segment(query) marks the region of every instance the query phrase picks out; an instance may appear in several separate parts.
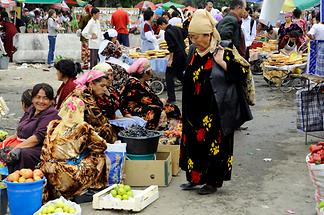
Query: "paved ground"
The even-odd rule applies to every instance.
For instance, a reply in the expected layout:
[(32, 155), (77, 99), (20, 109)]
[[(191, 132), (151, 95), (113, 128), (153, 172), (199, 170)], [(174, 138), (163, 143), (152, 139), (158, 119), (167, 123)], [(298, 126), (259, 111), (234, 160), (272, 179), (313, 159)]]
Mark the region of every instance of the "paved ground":
[[(208, 196), (200, 196), (193, 191), (187, 192), (179, 190), (179, 185), (185, 181), (184, 172), (174, 178), (169, 186), (159, 188), (160, 198), (139, 214), (214, 214), (237, 215), (272, 215), (289, 214), (286, 210), (291, 210), (300, 215), (315, 215), (314, 189), (311, 183), (305, 163), (305, 156), (308, 152), (308, 147), (304, 143), (304, 135), (296, 131), (296, 109), (294, 93), (284, 94), (278, 91), (271, 91), (259, 75), (256, 79), (257, 95), (257, 103), (253, 109), (254, 120), (246, 124), (248, 130), (237, 132), (235, 136), (235, 149), (233, 173), (232, 181), (226, 182), (222, 189), (218, 190), (216, 194)], [(47, 82), (57, 89), (59, 83), (56, 79), (55, 71), (45, 72), (40, 69), (31, 68), (25, 69), (16, 69), (16, 65), (10, 65), (9, 70), (0, 70), (0, 96), (4, 97), (11, 110), (8, 118), (0, 119), (0, 126), (10, 129), (15, 127), (22, 113), (20, 106), (20, 95), (27, 88), (31, 88), (35, 83)], [(126, 212), (102, 211), (93, 211), (90, 204), (82, 204), (83, 214), (127, 214)], [(263, 161), (264, 158), (272, 158), (270, 162)], [(178, 103), (181, 103), (180, 93)]]

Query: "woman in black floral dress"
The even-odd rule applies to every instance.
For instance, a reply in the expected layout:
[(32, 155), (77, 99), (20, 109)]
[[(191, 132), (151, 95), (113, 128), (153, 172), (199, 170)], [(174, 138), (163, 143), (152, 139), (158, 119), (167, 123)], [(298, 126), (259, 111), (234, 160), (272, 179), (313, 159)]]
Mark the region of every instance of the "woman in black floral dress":
[(112, 86), (119, 92), (129, 77), (129, 76), (126, 70), (121, 66), (117, 64), (109, 62), (109, 59), (113, 58), (117, 59), (121, 57), (122, 55), (122, 51), (119, 43), (117, 39), (117, 31), (113, 29), (109, 29), (104, 35), (105, 40), (101, 43), (99, 51), (100, 62), (102, 63), (106, 62), (106, 63), (110, 64), (113, 69), (113, 81)]
[(131, 76), (127, 81), (121, 92), (120, 101), (120, 109), (124, 116), (138, 116), (142, 118), (147, 121), (146, 128), (150, 129), (154, 129), (158, 128), (162, 112), (164, 111), (167, 117), (167, 118), (171, 118), (180, 119), (181, 115), (179, 108), (175, 105), (169, 104), (164, 105), (162, 101), (159, 98), (150, 88), (146, 83), (152, 76), (152, 71), (148, 60), (144, 58), (140, 58), (132, 64), (128, 71)]
[[(215, 27), (215, 21), (207, 11), (203, 10), (197, 10), (194, 15), (189, 27), (189, 36), (194, 46), (191, 47), (188, 58), (188, 66), (184, 74), (182, 107), (183, 115), (183, 129), (180, 158), (180, 166), (186, 173), (186, 178), (188, 183), (180, 185), (183, 190), (189, 190), (193, 189), (198, 185), (205, 185), (198, 190), (198, 194), (208, 194), (216, 192), (217, 188), (221, 187), (224, 180), (230, 180), (233, 158), (234, 130), (247, 120), (251, 119), (249, 108), (241, 91), (239, 84), (242, 68), (235, 63), (232, 55), (217, 45), (220, 40), (220, 37)], [(236, 110), (241, 109), (239, 113)]]

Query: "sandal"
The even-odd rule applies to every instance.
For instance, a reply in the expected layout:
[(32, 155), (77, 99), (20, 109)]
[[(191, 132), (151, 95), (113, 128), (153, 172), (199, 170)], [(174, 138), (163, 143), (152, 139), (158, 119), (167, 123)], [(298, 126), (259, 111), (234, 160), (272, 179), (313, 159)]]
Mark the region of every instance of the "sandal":
[(217, 187), (209, 185), (205, 185), (198, 190), (198, 194), (202, 195), (206, 195), (214, 193), (217, 191)]
[(196, 186), (197, 185), (191, 182), (187, 182), (189, 183), (181, 184), (180, 187), (182, 190), (192, 190), (197, 189)]

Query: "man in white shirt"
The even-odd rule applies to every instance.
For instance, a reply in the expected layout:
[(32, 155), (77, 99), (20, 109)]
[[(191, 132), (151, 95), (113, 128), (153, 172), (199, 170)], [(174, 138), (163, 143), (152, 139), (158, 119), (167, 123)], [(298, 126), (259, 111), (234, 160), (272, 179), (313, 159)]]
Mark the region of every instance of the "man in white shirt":
[(82, 36), (89, 40), (90, 60), (90, 68), (93, 68), (98, 62), (98, 52), (100, 45), (100, 44), (103, 39), (103, 35), (101, 31), (99, 19), (100, 15), (100, 11), (96, 8), (92, 8), (91, 13), (92, 17), (89, 21), (85, 28), (84, 28), (82, 32)]
[(308, 35), (309, 38), (313, 40), (324, 40), (324, 24), (320, 22), (320, 15), (317, 15), (316, 18), (317, 23), (313, 25), (307, 35)]
[(205, 11), (206, 10), (211, 13), (212, 17), (214, 18), (221, 12), (217, 9), (213, 8), (213, 3), (211, 2), (207, 2), (205, 7)]
[(244, 13), (243, 17), (242, 18), (242, 23), (241, 27), (244, 34), (244, 36), (246, 47), (250, 47), (251, 46), (253, 41), (255, 40), (256, 36), (256, 21), (248, 14), (252, 12), (252, 11), (249, 7)]

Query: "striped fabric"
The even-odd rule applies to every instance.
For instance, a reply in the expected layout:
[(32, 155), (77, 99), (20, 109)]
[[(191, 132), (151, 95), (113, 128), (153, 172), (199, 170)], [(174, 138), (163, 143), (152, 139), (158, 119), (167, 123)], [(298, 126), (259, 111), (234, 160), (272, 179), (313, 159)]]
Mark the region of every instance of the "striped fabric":
[(315, 41), (310, 41), (310, 53), (308, 59), (307, 68), (306, 72), (309, 74), (313, 74), (319, 76), (324, 76), (324, 41), (314, 40)]

